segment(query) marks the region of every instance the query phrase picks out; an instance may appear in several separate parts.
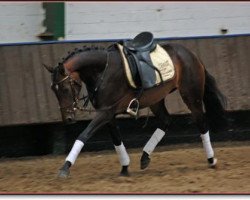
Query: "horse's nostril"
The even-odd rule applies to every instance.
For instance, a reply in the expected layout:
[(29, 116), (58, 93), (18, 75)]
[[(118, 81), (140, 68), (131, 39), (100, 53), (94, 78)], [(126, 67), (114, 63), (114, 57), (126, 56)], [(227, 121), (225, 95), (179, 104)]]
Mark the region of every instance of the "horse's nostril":
[(67, 117), (65, 120), (66, 124), (72, 124), (76, 122), (74, 118), (70, 117)]
[(68, 121), (66, 122), (71, 122), (72, 120), (71, 116), (70, 118), (69, 116), (66, 120)]

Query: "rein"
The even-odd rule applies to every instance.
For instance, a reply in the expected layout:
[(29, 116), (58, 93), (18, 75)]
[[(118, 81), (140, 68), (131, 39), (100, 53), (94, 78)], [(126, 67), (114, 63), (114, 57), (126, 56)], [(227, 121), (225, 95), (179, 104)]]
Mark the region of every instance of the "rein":
[[(98, 79), (97, 82), (96, 86), (92, 95), (93, 101), (95, 97), (104, 79), (108, 66), (109, 57), (109, 53), (107, 50), (107, 55), (106, 64), (103, 72), (102, 73), (101, 78)], [(87, 94), (87, 96), (89, 102), (89, 97)]]

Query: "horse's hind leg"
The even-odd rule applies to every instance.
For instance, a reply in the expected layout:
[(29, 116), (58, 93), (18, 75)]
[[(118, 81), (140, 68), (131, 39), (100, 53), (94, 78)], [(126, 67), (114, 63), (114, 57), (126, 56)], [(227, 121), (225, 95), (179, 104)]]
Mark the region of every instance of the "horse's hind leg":
[[(184, 101), (190, 110), (199, 130), (203, 145), (203, 147), (205, 151), (209, 166), (213, 167), (217, 164), (217, 160), (218, 159), (214, 158), (214, 153), (210, 140), (208, 124), (206, 118), (204, 114), (203, 107), (202, 95), (202, 91), (200, 88), (196, 88), (196, 90), (193, 89), (195, 88), (185, 88), (185, 90), (180, 89), (180, 93)], [(188, 85), (187, 83), (186, 86)]]
[(150, 139), (147, 143), (143, 149), (143, 153), (141, 157), (141, 169), (143, 169), (147, 168), (150, 162), (150, 158), (149, 157), (150, 155), (153, 151), (156, 146), (160, 141), (161, 140), (170, 124), (171, 120), (170, 121), (170, 116), (165, 106), (165, 101), (163, 98), (161, 101), (151, 106), (150, 107), (151, 110), (156, 117), (162, 122), (161, 127), (157, 128), (153, 135), (152, 135)]
[(119, 158), (120, 163), (122, 167), (120, 174), (122, 176), (129, 176), (128, 170), (129, 162), (130, 164), (130, 159), (125, 147), (122, 141), (120, 132), (119, 128), (116, 123), (116, 121), (114, 118), (108, 125), (110, 129), (110, 132), (112, 140), (113, 143), (116, 151)]

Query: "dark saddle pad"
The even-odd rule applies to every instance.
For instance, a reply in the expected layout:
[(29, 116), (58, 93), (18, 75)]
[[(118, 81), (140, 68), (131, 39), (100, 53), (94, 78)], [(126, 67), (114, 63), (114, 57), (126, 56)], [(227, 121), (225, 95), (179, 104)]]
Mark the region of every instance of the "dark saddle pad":
[(139, 34), (133, 39), (134, 40), (124, 42), (124, 54), (126, 55), (132, 74), (134, 80), (137, 86), (138, 87), (146, 89), (153, 87), (155, 85), (156, 77), (155, 71), (158, 71), (159, 74), (161, 78), (161, 74), (157, 68), (155, 68), (151, 60), (150, 56), (150, 52), (152, 52), (156, 47), (156, 43), (154, 40), (153, 34), (149, 32), (143, 32)]

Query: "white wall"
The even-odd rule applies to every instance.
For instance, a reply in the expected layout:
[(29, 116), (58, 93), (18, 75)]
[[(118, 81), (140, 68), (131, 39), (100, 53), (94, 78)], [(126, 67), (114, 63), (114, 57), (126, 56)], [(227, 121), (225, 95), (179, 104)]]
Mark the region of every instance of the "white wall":
[(39, 41), (40, 39), (36, 36), (44, 31), (43, 23), (44, 17), (44, 11), (42, 7), (42, 2), (20, 2), (22, 3), (14, 2), (10, 3), (4, 2), (0, 2), (0, 43), (15, 42), (28, 42)]
[(228, 29), (228, 34), (235, 34), (250, 33), (250, 3), (246, 2), (159, 2), (74, 2), (65, 2), (66, 24), (66, 39), (71, 40), (94, 39), (107, 39), (128, 38), (132, 38), (141, 31), (152, 31), (156, 37), (196, 36), (219, 35), (222, 33), (220, 31), (222, 27)]
[[(70, 40), (101, 39), (113, 39), (132, 38), (141, 31), (152, 31), (156, 37), (200, 36), (215, 35), (221, 34), (220, 29), (225, 27), (229, 30), (227, 34), (235, 34), (250, 33), (250, 2), (157, 2), (111, 2), (65, 2), (65, 39)], [(23, 42), (31, 42), (41, 40), (36, 36), (45, 30), (42, 23), (45, 17), (45, 12), (42, 6), (42, 2), (0, 2), (0, 43)]]

